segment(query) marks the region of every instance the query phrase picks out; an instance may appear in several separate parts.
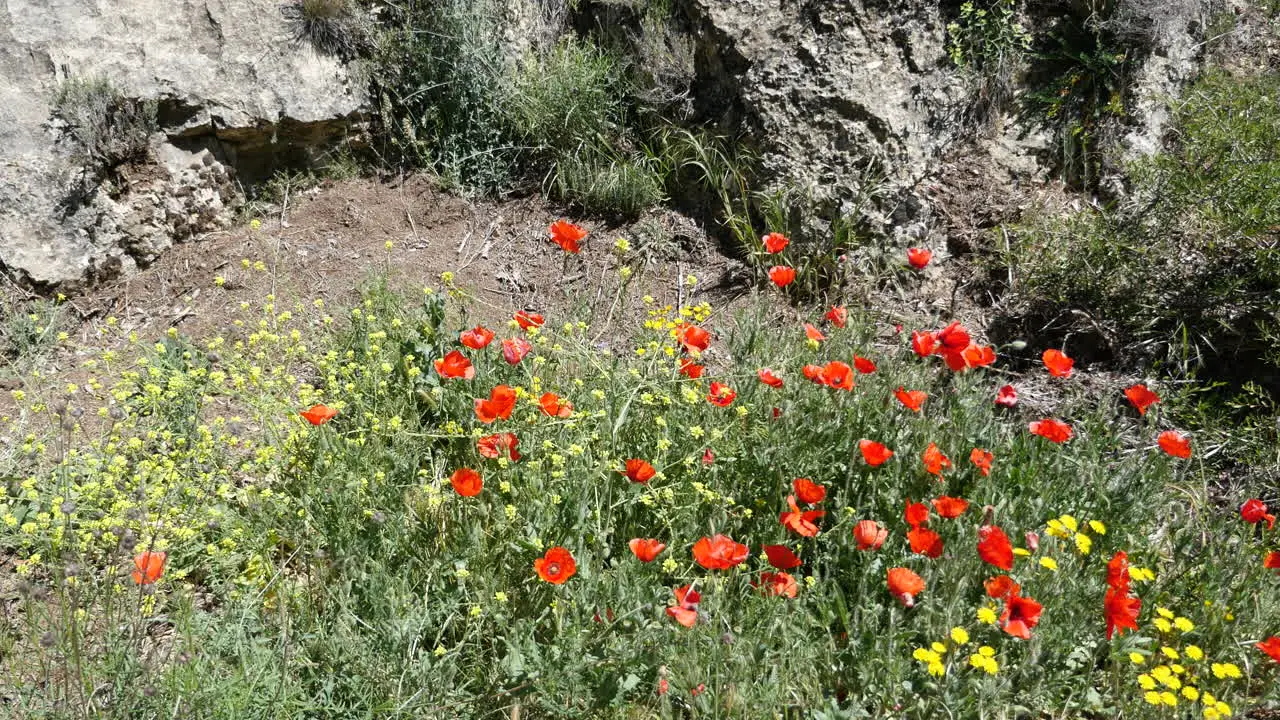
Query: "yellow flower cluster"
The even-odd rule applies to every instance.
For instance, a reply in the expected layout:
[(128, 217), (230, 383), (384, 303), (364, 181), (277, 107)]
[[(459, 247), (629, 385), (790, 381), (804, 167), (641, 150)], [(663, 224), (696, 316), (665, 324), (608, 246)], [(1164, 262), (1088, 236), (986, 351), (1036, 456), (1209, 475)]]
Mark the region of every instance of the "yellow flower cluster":
[[(1203, 689), (1205, 682), (1234, 680), (1243, 677), (1240, 668), (1233, 663), (1212, 662), (1206, 669), (1202, 663), (1206, 657), (1202, 648), (1192, 643), (1177, 647), (1170, 642), (1159, 646), (1157, 650), (1161, 663), (1137, 676), (1137, 683), (1142, 693), (1143, 701), (1153, 706), (1176, 707), (1183, 702), (1200, 704), (1202, 716), (1208, 720), (1232, 717), (1232, 707), (1212, 693)], [(1185, 635), (1195, 630), (1195, 622), (1164, 607), (1157, 607), (1153, 624), (1164, 635)], [(1135, 651), (1128, 654), (1129, 661), (1136, 666), (1146, 666), (1149, 656)]]
[[(1088, 555), (1092, 552), (1093, 539), (1075, 517), (1069, 514), (1063, 514), (1047, 522), (1046, 534), (1050, 536), (1074, 541), (1077, 551), (1082, 555)], [(1105, 524), (1096, 520), (1089, 520), (1086, 528), (1097, 535), (1105, 535), (1107, 531)]]

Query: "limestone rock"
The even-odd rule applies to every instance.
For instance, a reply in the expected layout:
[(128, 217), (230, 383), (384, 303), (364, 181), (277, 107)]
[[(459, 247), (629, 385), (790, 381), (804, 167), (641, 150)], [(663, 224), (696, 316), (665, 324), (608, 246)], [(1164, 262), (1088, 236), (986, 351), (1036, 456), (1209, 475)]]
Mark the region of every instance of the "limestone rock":
[[(0, 5), (0, 266), (35, 285), (69, 287), (106, 278), (152, 259), (168, 245), (218, 227), (222, 208), (235, 194), (233, 171), (258, 175), (317, 152), (348, 132), (361, 115), (363, 87), (341, 63), (295, 41), (277, 0), (177, 0), (159, 5), (147, 0), (12, 0)], [(155, 102), (158, 132), (151, 136), (148, 162), (122, 168), (109, 185), (85, 181), (84, 172), (51, 115), (51, 103), (61, 83), (73, 78), (104, 78), (126, 98)]]

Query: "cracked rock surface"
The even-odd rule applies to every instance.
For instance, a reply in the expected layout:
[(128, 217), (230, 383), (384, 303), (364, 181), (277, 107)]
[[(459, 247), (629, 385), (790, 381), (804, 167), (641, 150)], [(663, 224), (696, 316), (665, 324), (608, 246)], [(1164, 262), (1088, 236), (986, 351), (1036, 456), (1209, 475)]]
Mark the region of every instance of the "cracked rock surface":
[[(295, 41), (276, 0), (176, 0), (158, 5), (148, 0), (8, 0), (0, 5), (0, 267), (37, 286), (72, 287), (109, 278), (150, 261), (173, 242), (200, 236), (227, 220), (223, 208), (235, 195), (234, 171), (266, 172), (299, 153), (314, 153), (348, 132), (361, 115), (363, 88), (340, 62)], [(155, 102), (159, 130), (151, 135), (145, 167), (123, 167), (108, 184), (92, 183), (88, 192), (77, 192), (85, 171), (69, 149), (64, 127), (53, 121), (50, 104), (61, 83), (73, 78), (105, 78), (128, 100)]]

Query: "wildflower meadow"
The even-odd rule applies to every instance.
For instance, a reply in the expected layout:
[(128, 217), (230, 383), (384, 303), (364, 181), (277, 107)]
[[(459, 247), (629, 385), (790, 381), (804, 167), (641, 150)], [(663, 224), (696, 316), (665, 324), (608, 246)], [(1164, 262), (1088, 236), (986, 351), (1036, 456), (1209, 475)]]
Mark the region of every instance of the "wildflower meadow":
[[(1100, 395), (1061, 348), (1033, 348), (1043, 361), (1018, 368), (961, 323), (929, 318), (898, 328), (864, 308), (829, 303), (796, 311), (776, 301), (798, 274), (783, 235), (761, 240), (762, 290), (731, 314), (688, 292), (683, 303), (643, 298), (644, 314), (601, 336), (586, 321), (533, 308), (500, 309), (446, 277), (412, 296), (371, 281), (354, 307), (268, 295), (207, 337), (130, 335), (111, 317), (95, 320), (105, 348), (84, 359), (74, 381), (30, 381), (0, 425), (0, 587), (0, 715), (27, 718), (1230, 718), (1280, 706), (1280, 506), (1219, 493), (1202, 444), (1166, 420), (1158, 379)], [(550, 228), (547, 252), (593, 252), (588, 232), (566, 221)], [(908, 278), (932, 258), (916, 248), (901, 263)]]

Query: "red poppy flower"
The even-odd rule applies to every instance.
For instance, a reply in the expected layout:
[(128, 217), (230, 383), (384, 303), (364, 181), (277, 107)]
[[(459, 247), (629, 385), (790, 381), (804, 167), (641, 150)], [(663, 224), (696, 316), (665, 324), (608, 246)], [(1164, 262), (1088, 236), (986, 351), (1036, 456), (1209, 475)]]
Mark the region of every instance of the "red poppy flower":
[(485, 348), (491, 343), (495, 336), (493, 332), (481, 326), (477, 326), (470, 330), (463, 331), (460, 336), (460, 341), (464, 346), (474, 350), (479, 350)]
[(984, 525), (978, 529), (978, 552), (981, 559), (985, 562), (1006, 571), (1012, 570), (1013, 564), (1013, 554), (1010, 540), (1003, 530), (997, 526), (991, 525)]
[(1184, 434), (1171, 430), (1166, 430), (1158, 436), (1158, 445), (1163, 451), (1171, 456), (1183, 459), (1188, 459), (1191, 455), (1190, 440)]
[(729, 569), (742, 563), (748, 556), (749, 550), (746, 545), (734, 542), (731, 538), (722, 534), (717, 534), (709, 538), (704, 536), (694, 544), (692, 550), (693, 557), (698, 564), (706, 569), (713, 570), (720, 570)]
[(1263, 567), (1266, 569), (1271, 569), (1280, 570), (1280, 551), (1269, 551), (1263, 561)]
[(1104, 598), (1104, 613), (1106, 624), (1106, 636), (1109, 641), (1118, 630), (1122, 635), (1124, 629), (1138, 630), (1137, 620), (1141, 606), (1140, 599), (1128, 595), (1127, 591), (1121, 591), (1114, 588), (1108, 588)]
[(785, 235), (776, 232), (772, 232), (762, 237), (762, 242), (767, 253), (774, 254), (781, 252), (789, 245), (790, 241)]
[(940, 557), (944, 549), (943, 541), (939, 534), (927, 528), (917, 527), (908, 531), (907, 536), (912, 552), (932, 558)]
[(709, 393), (706, 399), (712, 404), (721, 407), (726, 407), (730, 405), (736, 397), (736, 392), (731, 388), (717, 381), (713, 381), (710, 386)]
[(889, 592), (905, 607), (909, 608), (914, 606), (916, 597), (925, 590), (925, 582), (919, 575), (907, 568), (897, 567), (888, 570), (886, 579)]
[(708, 331), (696, 325), (684, 323), (676, 327), (677, 340), (686, 352), (693, 353), (706, 351), (710, 343), (711, 337)]
[(786, 572), (779, 572), (761, 571), (758, 585), (766, 594), (772, 596), (783, 596), (794, 599), (798, 593), (799, 586), (795, 578)]
[(656, 471), (652, 465), (643, 459), (633, 459), (626, 460), (624, 473), (629, 480), (634, 483), (646, 483), (656, 475)]
[(1109, 587), (1125, 592), (1129, 589), (1131, 579), (1126, 551), (1117, 551), (1108, 563), (1106, 581)]
[(883, 444), (867, 439), (861, 439), (859, 442), (859, 448), (864, 459), (870, 466), (877, 467), (881, 465), (893, 456), (893, 451), (889, 449)]
[(138, 585), (148, 585), (157, 582), (162, 576), (167, 558), (167, 553), (163, 551), (146, 551), (136, 555), (133, 559), (135, 569), (132, 573), (133, 582)]
[(549, 229), (551, 240), (567, 252), (575, 254), (581, 252), (579, 243), (588, 233), (586, 229), (562, 219), (552, 224)]
[(989, 346), (979, 346), (975, 344), (971, 344), (960, 352), (958, 361), (954, 360), (948, 360), (948, 365), (957, 372), (966, 368), (986, 367), (992, 365), (997, 358), (993, 348)]
[(312, 425), (317, 426), (323, 425), (333, 419), (337, 414), (337, 410), (321, 404), (317, 404), (307, 410), (300, 412), (300, 415)]
[(795, 501), (795, 495), (788, 495), (787, 502), (791, 510), (780, 515), (780, 521), (784, 526), (803, 537), (814, 537), (820, 531), (814, 521), (825, 515), (825, 511), (817, 510), (801, 511)]
[(516, 403), (516, 394), (513, 388), (505, 385), (499, 385), (491, 390), (489, 398), (485, 399), (478, 398), (474, 400), (474, 411), (478, 420), (485, 424), (489, 424), (498, 419), (506, 420), (510, 418)]
[(967, 369), (968, 365), (964, 355), (961, 351), (957, 351), (944, 347), (940, 347), (937, 352), (942, 356), (947, 366), (954, 372), (960, 372)]
[(934, 443), (930, 443), (924, 452), (922, 458), (926, 471), (937, 476), (941, 477), (942, 469), (953, 467), (948, 457), (944, 455)]
[(984, 589), (989, 597), (999, 600), (1020, 592), (1020, 586), (1007, 575), (998, 575), (984, 580)]
[(927, 523), (929, 514), (929, 507), (923, 503), (913, 503), (908, 497), (903, 519), (913, 528), (919, 527)]
[(796, 478), (793, 482), (793, 486), (796, 496), (803, 502), (811, 505), (819, 503), (825, 499), (827, 492), (825, 487), (806, 478)]
[(840, 361), (831, 361), (824, 366), (821, 373), (821, 383), (836, 389), (851, 391), (854, 386), (852, 367)]
[(1073, 432), (1071, 426), (1055, 419), (1046, 418), (1041, 420), (1030, 422), (1028, 426), (1030, 432), (1045, 438), (1055, 443), (1064, 443), (1071, 439)]
[(481, 456), (491, 459), (496, 459), (504, 456), (513, 462), (519, 460), (521, 456), (517, 449), (519, 442), (518, 438), (512, 433), (500, 433), (477, 439), (477, 450)]
[(856, 542), (858, 550), (877, 550), (881, 548), (888, 535), (888, 530), (877, 522), (872, 520), (861, 520), (853, 527), (853, 536)]
[(786, 546), (782, 545), (764, 545), (763, 549), (770, 565), (779, 570), (789, 570), (799, 566), (803, 563), (798, 556)]
[(805, 334), (807, 339), (817, 342), (821, 342), (826, 340), (826, 336), (817, 328), (813, 325), (809, 323), (805, 323), (804, 326)]
[(506, 362), (512, 365), (519, 364), (532, 349), (532, 345), (528, 341), (523, 338), (514, 338), (512, 339), (504, 339), (501, 343), (503, 356)]
[(964, 513), (969, 506), (969, 502), (964, 499), (946, 496), (942, 496), (931, 501), (933, 506), (940, 517), (947, 519), (953, 519), (958, 517)]
[(974, 466), (977, 467), (983, 476), (989, 476), (991, 469), (994, 457), (992, 453), (984, 449), (974, 448), (971, 452), (969, 459)]
[(768, 275), (771, 281), (777, 286), (781, 288), (790, 284), (795, 280), (796, 272), (794, 268), (787, 266), (773, 266), (768, 271)]
[(681, 357), (680, 364), (680, 370), (681, 374), (692, 379), (699, 379), (703, 374), (705, 370), (705, 366), (697, 364), (690, 360)]
[(477, 495), (481, 492), (483, 485), (483, 481), (481, 475), (473, 469), (463, 467), (454, 471), (450, 477), (449, 481), (455, 492), (464, 497), (472, 497)]
[(455, 350), (450, 352), (440, 359), (434, 360), (434, 366), (438, 375), (445, 379), (456, 379), (461, 378), (467, 380), (473, 379), (475, 375), (475, 370), (471, 363), (461, 352)]
[(779, 376), (770, 368), (765, 368), (758, 370), (757, 375), (761, 382), (771, 387), (778, 388), (783, 387), (784, 383), (783, 379)]
[(1023, 639), (1030, 639), (1031, 631), (1038, 623), (1043, 609), (1041, 604), (1031, 599), (1012, 593), (1006, 598), (1004, 610), (999, 620), (1000, 626), (1010, 635)]
[(1255, 524), (1266, 521), (1268, 530), (1274, 528), (1276, 520), (1275, 515), (1267, 513), (1267, 505), (1259, 499), (1254, 498), (1248, 500), (1241, 505), (1240, 512), (1241, 518), (1248, 523)]
[(666, 545), (658, 540), (649, 538), (645, 539), (640, 538), (630, 539), (628, 544), (630, 549), (637, 559), (645, 563), (651, 562), (665, 549)]
[(1002, 408), (1015, 408), (1018, 402), (1018, 397), (1016, 389), (1011, 385), (1005, 385), (998, 389), (994, 403)]
[(566, 400), (564, 400), (554, 393), (544, 393), (539, 400), (539, 404), (545, 415), (552, 417), (567, 418), (571, 416), (573, 411), (573, 404)]
[(940, 343), (943, 348), (955, 351), (962, 351), (971, 344), (971, 336), (965, 327), (960, 322), (953, 322), (935, 333), (936, 340)]
[(1042, 355), (1042, 362), (1052, 376), (1056, 377), (1067, 378), (1071, 377), (1074, 360), (1061, 351), (1056, 349), (1046, 349)]
[(870, 374), (876, 372), (877, 368), (876, 364), (870, 359), (854, 355), (854, 367), (860, 374)]
[(919, 357), (927, 357), (933, 353), (937, 345), (937, 340), (933, 333), (918, 331), (913, 331), (911, 338), (911, 342), (913, 350)]
[(517, 312), (513, 316), (520, 328), (527, 331), (529, 329), (535, 327), (540, 327), (545, 324), (545, 319), (541, 314), (527, 310), (522, 310)]
[(830, 310), (826, 313), (825, 318), (832, 323), (835, 327), (842, 328), (846, 327), (848, 316), (848, 310), (843, 306), (833, 305)]
[(806, 379), (819, 384), (823, 384), (822, 366), (807, 364), (802, 369), (802, 373)]
[(916, 390), (908, 391), (904, 388), (900, 386), (894, 393), (895, 396), (902, 405), (914, 412), (918, 412), (928, 396), (928, 392)]
[(931, 260), (933, 253), (929, 249), (913, 248), (907, 248), (907, 258), (910, 265), (915, 269), (920, 270), (926, 267)]
[(1138, 411), (1140, 415), (1144, 415), (1149, 407), (1154, 404), (1160, 402), (1159, 396), (1144, 385), (1139, 383), (1127, 388), (1124, 392), (1125, 396)]
[(666, 608), (666, 612), (684, 627), (691, 628), (696, 624), (698, 613), (697, 609), (700, 602), (700, 593), (692, 589), (692, 584), (673, 589), (677, 605)]
[(535, 559), (534, 568), (539, 578), (546, 582), (559, 585), (564, 583), (576, 573), (576, 562), (569, 550), (563, 547), (557, 546), (547, 550), (543, 557)]
[(1272, 636), (1265, 640), (1258, 642), (1256, 647), (1271, 658), (1275, 662), (1280, 663), (1280, 637)]
[(712, 448), (705, 448), (701, 461), (704, 466), (711, 466), (714, 462), (715, 456), (711, 449)]

